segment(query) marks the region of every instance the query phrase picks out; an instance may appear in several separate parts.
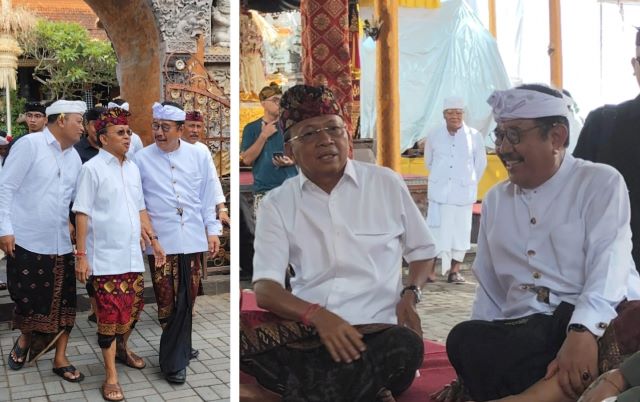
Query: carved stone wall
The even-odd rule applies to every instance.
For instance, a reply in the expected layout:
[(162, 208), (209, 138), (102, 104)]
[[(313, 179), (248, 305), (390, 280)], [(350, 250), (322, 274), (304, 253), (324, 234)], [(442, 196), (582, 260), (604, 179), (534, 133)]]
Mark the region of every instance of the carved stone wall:
[(195, 53), (197, 50), (197, 35), (204, 35), (206, 39), (206, 43), (211, 43), (211, 30), (212, 0), (150, 0), (155, 14), (160, 32), (161, 39), (165, 44), (167, 53)]

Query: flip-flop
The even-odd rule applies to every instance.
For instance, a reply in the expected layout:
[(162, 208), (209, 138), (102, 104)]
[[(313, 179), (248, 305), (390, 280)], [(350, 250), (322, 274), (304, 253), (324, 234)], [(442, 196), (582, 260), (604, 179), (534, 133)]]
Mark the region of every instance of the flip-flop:
[(52, 368), (52, 371), (57, 375), (65, 380), (69, 382), (76, 383), (81, 381), (85, 378), (84, 374), (80, 373), (80, 374), (77, 378), (73, 379), (66, 376), (64, 374), (68, 372), (74, 373), (78, 370), (72, 365), (67, 366), (58, 368)]
[[(115, 402), (124, 400), (124, 395), (121, 387), (119, 383), (113, 384), (103, 383), (102, 388), (101, 386), (102, 395), (103, 399), (107, 401), (113, 401)], [(122, 398), (109, 398), (107, 395), (114, 392), (116, 392), (120, 393), (121, 397)]]
[[(27, 355), (30, 347), (21, 348), (19, 345), (20, 336), (18, 336), (9, 355), (8, 364), (10, 368), (14, 370), (18, 370), (22, 368), (27, 360)], [(14, 353), (16, 360), (22, 358), (22, 361), (17, 361), (12, 357), (11, 353)]]

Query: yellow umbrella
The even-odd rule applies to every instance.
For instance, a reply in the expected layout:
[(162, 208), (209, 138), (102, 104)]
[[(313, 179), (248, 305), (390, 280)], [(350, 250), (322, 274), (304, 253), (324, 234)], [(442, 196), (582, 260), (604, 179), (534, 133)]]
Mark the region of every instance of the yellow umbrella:
[(5, 88), (7, 113), (7, 133), (11, 134), (10, 92), (10, 91), (16, 88), (16, 77), (18, 56), (22, 53), (16, 38), (20, 35), (30, 30), (35, 24), (36, 18), (27, 11), (21, 8), (12, 9), (11, 4), (11, 0), (2, 0), (2, 8), (0, 14), (0, 88)]

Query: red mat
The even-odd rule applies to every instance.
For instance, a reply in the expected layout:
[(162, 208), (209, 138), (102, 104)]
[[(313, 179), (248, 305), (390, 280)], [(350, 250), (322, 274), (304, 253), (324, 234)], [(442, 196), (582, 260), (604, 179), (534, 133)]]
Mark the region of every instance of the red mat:
[[(425, 354), (422, 366), (419, 370), (420, 374), (414, 381), (411, 387), (400, 396), (397, 400), (399, 402), (425, 402), (430, 401), (429, 395), (441, 389), (452, 381), (456, 377), (455, 372), (448, 360), (444, 345), (432, 341), (424, 340)], [(241, 297), (241, 311), (262, 311), (257, 305), (254, 293), (250, 291), (244, 290)], [(240, 384), (252, 384), (256, 382), (254, 378), (241, 372), (240, 379)]]

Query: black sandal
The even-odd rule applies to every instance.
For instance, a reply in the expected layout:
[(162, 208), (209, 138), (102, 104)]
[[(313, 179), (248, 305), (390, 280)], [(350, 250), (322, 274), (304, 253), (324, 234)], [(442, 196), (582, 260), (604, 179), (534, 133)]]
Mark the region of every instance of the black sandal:
[(85, 378), (83, 374), (81, 372), (77, 378), (70, 378), (64, 375), (64, 374), (68, 372), (74, 373), (78, 370), (72, 365), (69, 365), (69, 366), (57, 368), (53, 367), (52, 370), (55, 374), (61, 377), (65, 380), (69, 382), (76, 383), (81, 381)]
[[(29, 349), (28, 345), (25, 349), (19, 347), (19, 341), (21, 336), (19, 336), (15, 342), (13, 347), (9, 355), (8, 364), (10, 368), (14, 370), (18, 370), (22, 368), (26, 361)], [(22, 358), (22, 361), (15, 360)], [(12, 355), (15, 355), (15, 359)]]

